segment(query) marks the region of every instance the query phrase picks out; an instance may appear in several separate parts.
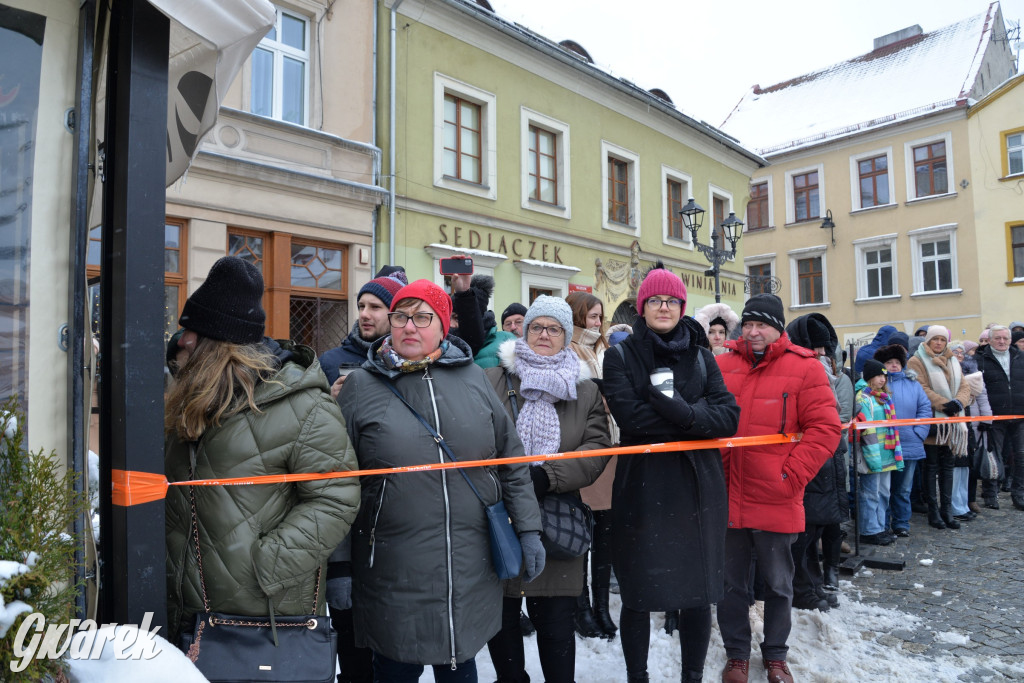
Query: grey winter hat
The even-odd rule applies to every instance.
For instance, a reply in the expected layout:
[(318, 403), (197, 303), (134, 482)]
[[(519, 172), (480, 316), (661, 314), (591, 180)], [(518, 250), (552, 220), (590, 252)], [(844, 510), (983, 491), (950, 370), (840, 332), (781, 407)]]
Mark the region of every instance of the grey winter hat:
[(567, 339), (572, 337), (573, 329), (573, 321), (571, 308), (564, 299), (546, 295), (539, 295), (530, 306), (525, 315), (523, 327), (528, 328), (532, 321), (539, 317), (549, 317), (557, 320), (563, 329)]

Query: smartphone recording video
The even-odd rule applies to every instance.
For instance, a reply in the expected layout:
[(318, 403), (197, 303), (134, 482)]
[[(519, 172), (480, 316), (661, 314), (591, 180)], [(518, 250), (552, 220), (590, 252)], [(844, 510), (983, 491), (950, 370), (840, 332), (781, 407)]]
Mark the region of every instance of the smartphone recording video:
[(443, 275), (450, 275), (473, 274), (473, 259), (468, 257), (449, 257), (440, 259), (440, 273)]

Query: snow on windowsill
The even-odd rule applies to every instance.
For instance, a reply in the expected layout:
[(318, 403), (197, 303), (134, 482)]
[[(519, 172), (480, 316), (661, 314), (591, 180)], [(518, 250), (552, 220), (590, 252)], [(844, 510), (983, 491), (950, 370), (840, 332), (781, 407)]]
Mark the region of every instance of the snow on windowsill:
[(958, 196), (958, 192), (948, 192), (948, 193), (932, 195), (911, 198), (907, 200), (906, 205), (935, 200), (954, 198)]
[(901, 299), (901, 295), (893, 295), (874, 297), (870, 297), (858, 298), (854, 300), (854, 304), (885, 302), (897, 301)]
[(922, 297), (937, 296), (959, 294), (963, 292), (962, 288), (957, 288), (953, 289), (932, 291), (915, 292), (910, 295), (912, 297)]

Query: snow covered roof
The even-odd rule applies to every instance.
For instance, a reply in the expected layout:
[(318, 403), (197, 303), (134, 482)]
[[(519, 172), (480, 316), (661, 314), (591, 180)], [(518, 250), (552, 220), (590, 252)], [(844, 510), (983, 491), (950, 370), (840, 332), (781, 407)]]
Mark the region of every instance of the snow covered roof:
[(787, 151), (942, 110), (964, 105), (975, 84), (998, 13), (998, 3), (993, 1), (985, 12), (928, 33), (920, 33), (877, 48), (861, 56), (764, 88), (755, 85), (740, 101), (721, 126), (722, 130), (763, 155)]

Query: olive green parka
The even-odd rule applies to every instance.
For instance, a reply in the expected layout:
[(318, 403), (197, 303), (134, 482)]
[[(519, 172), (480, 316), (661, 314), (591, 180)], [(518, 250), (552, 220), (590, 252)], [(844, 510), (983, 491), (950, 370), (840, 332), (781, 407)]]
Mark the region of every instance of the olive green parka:
[[(174, 643), (182, 630), (191, 630), (196, 612), (211, 611), (250, 616), (287, 615), (323, 613), (326, 590), (326, 559), (348, 532), (358, 510), (361, 489), (356, 477), (305, 482), (224, 486), (170, 486), (165, 500), (169, 636)], [(207, 431), (197, 443), (184, 442), (172, 433), (165, 441), (165, 472), (169, 482), (307, 472), (326, 472), (357, 469), (339, 406), (330, 397), (328, 385), (311, 348), (282, 341), (283, 347), (269, 339), (264, 342), (282, 363), (277, 374), (257, 386), (253, 399), (260, 411), (243, 410)], [(194, 487), (199, 544), (208, 605), (204, 606), (189, 490)]]

